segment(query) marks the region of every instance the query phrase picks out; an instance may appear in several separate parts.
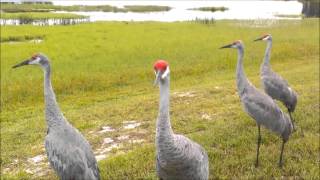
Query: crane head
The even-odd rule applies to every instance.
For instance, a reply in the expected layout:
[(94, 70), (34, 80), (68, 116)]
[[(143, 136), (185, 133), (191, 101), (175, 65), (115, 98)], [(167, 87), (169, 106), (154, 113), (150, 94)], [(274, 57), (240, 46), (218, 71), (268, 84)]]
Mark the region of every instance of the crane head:
[(12, 68), (15, 68), (27, 65), (39, 65), (43, 67), (44, 66), (48, 65), (49, 63), (49, 61), (47, 57), (41, 53), (37, 53), (33, 55), (29, 58), (30, 59), (25, 60), (22, 62), (13, 66)]
[(220, 49), (227, 48), (238, 48), (242, 46), (243, 46), (243, 44), (241, 40), (237, 40), (232, 43), (221, 47), (220, 48)]
[(170, 73), (169, 66), (168, 62), (167, 62), (164, 60), (157, 60), (154, 64), (154, 70), (156, 77), (154, 84), (155, 85), (157, 85), (160, 81), (166, 79), (164, 78), (168, 77), (169, 73)]
[(263, 40), (263, 41), (272, 40), (272, 38), (271, 34), (265, 34), (260, 37), (254, 40), (254, 41), (258, 41)]

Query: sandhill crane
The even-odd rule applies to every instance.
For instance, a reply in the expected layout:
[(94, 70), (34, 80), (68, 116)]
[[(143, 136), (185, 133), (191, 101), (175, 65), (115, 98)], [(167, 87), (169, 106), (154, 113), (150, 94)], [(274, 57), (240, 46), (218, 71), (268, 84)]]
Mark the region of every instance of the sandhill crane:
[(267, 45), (263, 62), (261, 65), (260, 73), (261, 77), (262, 84), (265, 92), (274, 99), (281, 101), (286, 107), (290, 116), (293, 126), (293, 128), (295, 128), (293, 119), (291, 113), (294, 112), (297, 102), (297, 93), (288, 85), (287, 81), (277, 74), (271, 69), (270, 62), (270, 57), (272, 45), (272, 35), (268, 34), (254, 40), (254, 41), (258, 41), (262, 40), (267, 42)]
[(39, 53), (32, 56), (31, 58), (12, 67), (15, 68), (26, 65), (38, 65), (44, 70), (44, 85), (45, 107), (45, 116), (48, 128), (45, 140), (45, 147), (49, 162), (58, 175), (61, 180), (96, 180), (100, 179), (99, 171), (95, 157), (89, 144), (79, 131), (72, 126), (65, 118), (61, 112), (56, 99), (51, 83), (51, 78), (50, 80), (51, 72), (50, 63), (47, 57), (43, 54)]
[(155, 85), (159, 84), (160, 91), (159, 112), (156, 127), (156, 169), (158, 177), (163, 180), (187, 180), (207, 180), (209, 175), (208, 158), (207, 154), (203, 148), (198, 144), (194, 142), (188, 138), (182, 135), (174, 134), (174, 133), (171, 127), (169, 111), (169, 104), (170, 72), (169, 67), (167, 62), (163, 60), (157, 60), (154, 65), (155, 75), (156, 73)]
[(281, 110), (272, 98), (255, 88), (247, 78), (245, 74), (243, 65), (244, 47), (242, 41), (239, 40), (227, 45), (220, 48), (234, 48), (238, 50), (238, 56), (236, 72), (237, 82), (237, 88), (239, 96), (245, 111), (256, 121), (258, 127), (258, 131), (257, 152), (255, 166), (258, 167), (259, 163), (259, 150), (261, 141), (260, 126), (261, 125), (265, 126), (268, 129), (276, 133), (282, 137), (282, 141), (281, 152), (279, 162), (279, 166), (282, 167), (283, 163), (282, 157), (285, 143), (287, 142), (292, 131), (292, 124), (290, 118), (284, 113)]

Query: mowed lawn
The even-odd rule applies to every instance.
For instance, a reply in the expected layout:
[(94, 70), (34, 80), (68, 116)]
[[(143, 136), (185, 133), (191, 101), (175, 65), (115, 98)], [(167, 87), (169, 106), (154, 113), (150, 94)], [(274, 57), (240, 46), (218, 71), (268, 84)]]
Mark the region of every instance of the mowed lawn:
[[(156, 179), (155, 164), (155, 126), (158, 104), (158, 87), (153, 86), (154, 75), (153, 64), (156, 59), (165, 59), (170, 63), (171, 77), (171, 102), (170, 106), (172, 127), (176, 133), (183, 134), (202, 145), (207, 151), (210, 161), (210, 179), (225, 179), (284, 178), (319, 179), (319, 19), (299, 20), (263, 21), (219, 21), (209, 25), (186, 22), (181, 23), (137, 22), (106, 22), (64, 26), (37, 27), (33, 26), (1, 26), (1, 39), (25, 39), (32, 36), (45, 38), (41, 43), (27, 42), (9, 42), (1, 43), (1, 163), (2, 179), (57, 179), (45, 158), (40, 162), (33, 162), (30, 158), (45, 155), (44, 140), (46, 133), (46, 125), (44, 117), (43, 88), (43, 74), (40, 68), (30, 66), (17, 69), (10, 69), (13, 65), (29, 57), (36, 52), (43, 52), (50, 58), (53, 72), (52, 79), (58, 102), (66, 118), (86, 136), (95, 151), (112, 145), (104, 142), (104, 138), (112, 138), (118, 146), (104, 153), (107, 157), (98, 162), (102, 178), (114, 180), (130, 179)], [(299, 95), (298, 104), (294, 114), (297, 130), (291, 137), (285, 148), (283, 169), (279, 169), (277, 165), (280, 153), (281, 138), (262, 127), (262, 144), (260, 150), (260, 168), (253, 167), (256, 154), (257, 130), (255, 122), (243, 111), (236, 91), (235, 74), (237, 51), (232, 49), (219, 50), (218, 48), (241, 38), (245, 45), (245, 58), (244, 62), (246, 74), (252, 83), (261, 89), (259, 72), (266, 44), (262, 42), (252, 42), (263, 33), (271, 33), (273, 37), (273, 46), (271, 60), (272, 68), (286, 79)], [(125, 121), (133, 121), (140, 123), (140, 127), (129, 129), (124, 128)], [(111, 127), (115, 131), (99, 133), (104, 126)], [(284, 111), (284, 106), (278, 103)]]

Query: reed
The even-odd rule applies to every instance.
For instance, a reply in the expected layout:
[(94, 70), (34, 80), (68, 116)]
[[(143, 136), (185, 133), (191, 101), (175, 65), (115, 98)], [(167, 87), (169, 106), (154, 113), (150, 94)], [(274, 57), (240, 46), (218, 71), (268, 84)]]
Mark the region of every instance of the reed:
[(217, 12), (215, 11), (225, 11), (229, 9), (226, 7), (200, 7), (198, 8), (192, 8), (188, 10), (192, 10), (205, 11)]

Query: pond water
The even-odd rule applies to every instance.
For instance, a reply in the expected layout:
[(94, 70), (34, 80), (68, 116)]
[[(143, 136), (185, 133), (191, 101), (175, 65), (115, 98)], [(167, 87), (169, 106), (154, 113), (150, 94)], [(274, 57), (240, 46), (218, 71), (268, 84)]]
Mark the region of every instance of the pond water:
[[(90, 17), (90, 21), (161, 21), (165, 22), (182, 21), (186, 21), (198, 19), (254, 19), (300, 19), (300, 17), (293, 18), (283, 17), (278, 17), (279, 14), (292, 15), (297, 15), (301, 14), (302, 8), (302, 3), (295, 1), (69, 1), (62, 0), (58, 1), (53, 1), (54, 4), (59, 5), (75, 5), (79, 4), (86, 5), (110, 5), (119, 7), (123, 7), (125, 5), (160, 5), (173, 7), (170, 11), (164, 12), (137, 13), (129, 12), (125, 13), (101, 12), (71, 12), (80, 15), (86, 15)], [(223, 12), (219, 11), (215, 12), (208, 12), (191, 10), (187, 10), (191, 8), (203, 7), (207, 7), (212, 6), (218, 7), (223, 6), (228, 8), (228, 10)]]
[[(181, 0), (177, 1), (72, 1), (60, 0), (58, 1), (51, 1), (56, 5), (63, 5), (67, 6), (72, 5), (110, 5), (120, 7), (127, 5), (154, 5), (169, 6), (173, 8), (169, 11), (140, 13), (130, 12), (70, 12), (59, 11), (54, 13), (71, 13), (88, 16), (88, 18), (76, 19), (57, 19), (35, 20), (29, 21), (17, 19), (0, 19), (0, 25), (14, 25), (29, 24), (41, 26), (44, 25), (69, 25), (87, 22), (102, 21), (160, 21), (164, 22), (185, 21), (189, 21), (203, 19), (209, 20), (234, 19), (255, 19), (253, 20), (270, 19), (274, 20), (281, 19), (301, 19), (301, 16), (290, 16), (292, 17), (282, 16), (280, 17), (276, 15), (300, 15), (302, 10), (302, 3), (295, 1), (216, 1), (185, 1)], [(188, 10), (192, 8), (205, 7), (212, 7), (210, 6), (219, 7), (227, 7), (229, 10), (223, 11), (209, 12), (193, 10)]]

